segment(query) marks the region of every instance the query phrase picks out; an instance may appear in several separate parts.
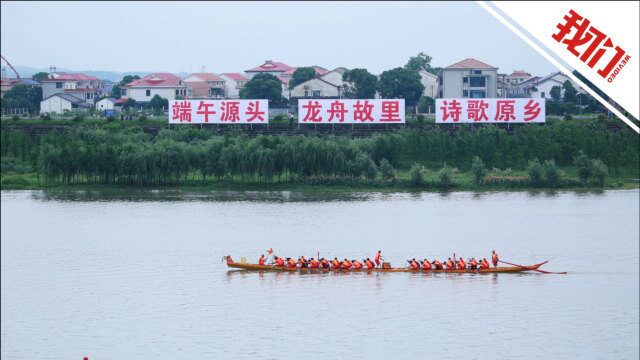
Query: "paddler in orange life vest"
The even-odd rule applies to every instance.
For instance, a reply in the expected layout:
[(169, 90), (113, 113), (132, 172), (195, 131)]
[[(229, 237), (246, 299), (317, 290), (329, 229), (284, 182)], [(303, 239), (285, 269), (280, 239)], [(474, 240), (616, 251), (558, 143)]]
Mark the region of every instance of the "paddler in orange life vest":
[(288, 267), (290, 267), (295, 268), (296, 266), (296, 262), (295, 260), (291, 258), (287, 258), (287, 263)]
[(458, 268), (458, 270), (465, 270), (466, 268), (466, 264), (462, 257), (461, 256), (457, 264)]
[(452, 261), (450, 257), (449, 257), (445, 264), (446, 270), (451, 270), (455, 269), (455, 265), (453, 261)]
[(434, 270), (441, 270), (443, 269), (443, 265), (440, 261), (436, 260), (433, 261), (433, 266)]
[(362, 263), (356, 260), (352, 260), (353, 266), (355, 270), (363, 269), (361, 268), (363, 267)]
[(498, 267), (497, 266), (499, 259), (498, 254), (497, 254), (494, 249), (492, 252), (492, 262), (494, 267)]
[(264, 255), (263, 253), (259, 259), (259, 265), (265, 265), (266, 263), (266, 259)]
[(315, 269), (319, 267), (319, 262), (312, 257), (310, 260), (309, 267)]
[(323, 268), (329, 268), (330, 266), (330, 264), (328, 260), (324, 258), (322, 258), (320, 262), (320, 267)]
[(381, 256), (381, 251), (379, 250), (375, 256), (374, 261), (375, 261), (376, 267), (380, 267), (382, 259)]
[(417, 261), (416, 261), (414, 257), (410, 262), (410, 264), (409, 266), (411, 270), (419, 270), (420, 266)]
[(425, 270), (431, 270), (432, 267), (430, 262), (426, 259), (424, 259), (422, 263), (422, 269)]
[(478, 263), (475, 258), (471, 258), (469, 265), (470, 263), (470, 269), (475, 270), (477, 269), (478, 265)]
[(333, 268), (335, 269), (339, 269), (341, 267), (341, 263), (340, 262), (337, 258), (336, 256), (332, 262)]
[(345, 258), (343, 262), (342, 263), (342, 269), (350, 269), (352, 265), (352, 264), (349, 260)]
[(364, 263), (368, 270), (369, 269), (373, 269), (375, 266), (373, 262), (368, 258), (365, 261), (364, 259)]
[(274, 255), (275, 259), (276, 266), (280, 267), (284, 267), (285, 263), (283, 259), (280, 257), (275, 256)]
[(483, 258), (480, 262), (480, 268), (483, 269), (489, 269), (489, 263), (487, 259), (485, 258)]

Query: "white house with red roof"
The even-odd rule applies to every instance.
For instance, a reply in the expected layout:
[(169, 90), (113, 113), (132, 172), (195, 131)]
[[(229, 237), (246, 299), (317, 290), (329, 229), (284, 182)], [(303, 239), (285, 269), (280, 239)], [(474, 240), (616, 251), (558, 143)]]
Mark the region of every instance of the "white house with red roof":
[(170, 101), (175, 100), (177, 96), (186, 97), (186, 86), (180, 77), (170, 73), (153, 73), (134, 81), (126, 85), (122, 88), (121, 97), (125, 99), (131, 98), (138, 102), (148, 102), (156, 95), (169, 100)]
[(94, 104), (95, 99), (101, 90), (101, 82), (98, 78), (80, 73), (71, 73), (57, 72), (51, 74), (48, 79), (42, 80), (43, 99), (46, 99), (56, 94), (63, 93), (70, 94), (90, 105)]
[(243, 75), (239, 73), (223, 73), (218, 76), (224, 80), (225, 80), (225, 98), (235, 99), (239, 98), (239, 93), (241, 89), (245, 86), (249, 79)]
[(297, 85), (292, 89), (288, 91), (289, 94), (285, 96), (283, 91), (283, 95), (287, 98), (342, 98), (344, 86), (342, 76), (347, 69), (342, 67), (339, 67), (333, 70), (317, 76), (313, 79), (304, 82)]
[(245, 71), (246, 77), (250, 79), (257, 74), (263, 73), (267, 73), (276, 76), (280, 76), (286, 79), (287, 75), (281, 76), (286, 72), (294, 68), (284, 63), (270, 60), (266, 60), (265, 63), (259, 66)]
[(513, 72), (505, 77), (506, 83), (512, 85), (516, 85), (532, 77), (532, 75), (528, 73), (523, 70), (514, 70)]
[(183, 82), (186, 86), (187, 94), (187, 98), (192, 99), (209, 99), (224, 98), (225, 94), (225, 84), (226, 80), (213, 73), (194, 73), (183, 79)]
[(555, 86), (561, 87), (561, 95), (564, 96), (564, 90), (562, 87), (565, 81), (569, 81), (576, 89), (580, 93), (586, 93), (581, 87), (567, 76), (561, 72), (557, 71), (546, 76), (538, 79), (532, 84), (530, 92), (530, 97), (535, 98), (544, 98), (551, 99), (550, 93), (552, 88)]
[(442, 85), (444, 98), (495, 98), (497, 95), (497, 68), (475, 59), (471, 58), (467, 58), (442, 69)]

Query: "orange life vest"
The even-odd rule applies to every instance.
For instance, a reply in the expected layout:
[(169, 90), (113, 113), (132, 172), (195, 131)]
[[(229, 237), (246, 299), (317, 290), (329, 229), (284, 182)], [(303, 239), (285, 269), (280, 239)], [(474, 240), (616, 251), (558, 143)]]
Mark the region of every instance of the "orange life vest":
[(332, 263), (335, 269), (336, 268), (340, 268), (340, 262), (338, 260), (334, 259), (332, 262)]
[(283, 267), (284, 265), (284, 260), (281, 258), (277, 258), (276, 261), (276, 265), (280, 267)]
[(489, 264), (488, 261), (482, 260), (480, 263), (480, 268), (484, 269), (488, 269), (489, 268)]
[(459, 270), (463, 270), (466, 269), (466, 264), (463, 259), (459, 260), (458, 264), (458, 268)]
[(431, 263), (428, 261), (424, 261), (422, 266), (423, 270), (431, 270)]
[(266, 261), (267, 260), (263, 257), (260, 257), (259, 261), (259, 265), (265, 265)]
[(375, 262), (378, 263), (380, 262), (381, 257), (381, 253), (377, 253), (375, 257)]
[(446, 266), (447, 270), (450, 270), (454, 269), (454, 263), (450, 260), (449, 260), (446, 262)]
[(442, 269), (442, 263), (437, 260), (436, 261), (435, 259), (434, 264), (435, 269)]
[(498, 261), (498, 256), (495, 252), (492, 256), (492, 261), (494, 265), (497, 265)]
[(296, 263), (293, 259), (289, 259), (288, 262), (288, 266), (291, 267), (296, 267)]
[(352, 265), (350, 261), (346, 260), (344, 262), (343, 260), (342, 267), (344, 269), (349, 269)]
[(313, 268), (317, 268), (319, 267), (319, 263), (315, 259), (310, 262), (310, 267)]
[(361, 269), (363, 266), (361, 262), (360, 264), (360, 262), (356, 260), (357, 261), (353, 262), (354, 269)]
[(478, 264), (476, 260), (474, 259), (473, 258), (470, 262), (470, 265), (473, 267), (477, 267)]
[(411, 270), (418, 270), (419, 268), (419, 266), (417, 262), (413, 261), (412, 261), (410, 265)]
[(369, 260), (368, 259), (365, 263), (365, 266), (369, 269), (370, 269), (374, 268), (374, 264)]

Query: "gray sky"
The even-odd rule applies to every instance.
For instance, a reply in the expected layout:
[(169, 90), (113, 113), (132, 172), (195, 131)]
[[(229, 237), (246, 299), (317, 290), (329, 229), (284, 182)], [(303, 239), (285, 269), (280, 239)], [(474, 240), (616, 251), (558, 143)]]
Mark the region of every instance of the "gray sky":
[(524, 69), (535, 75), (545, 75), (555, 70), (553, 66), (474, 2), (421, 3), (417, 2), (298, 3), (294, 2), (175, 2), (1, 2), (1, 52), (12, 64), (39, 67), (55, 66), (81, 70), (134, 71), (199, 71), (203, 64), (208, 72), (240, 72), (259, 65), (266, 59), (284, 62), (292, 66), (318, 65), (330, 69), (340, 66), (350, 68), (363, 67), (374, 73), (404, 65), (409, 57), (422, 51), (433, 57), (432, 66), (446, 66), (470, 56), (499, 68), (499, 72), (509, 73), (515, 69)]

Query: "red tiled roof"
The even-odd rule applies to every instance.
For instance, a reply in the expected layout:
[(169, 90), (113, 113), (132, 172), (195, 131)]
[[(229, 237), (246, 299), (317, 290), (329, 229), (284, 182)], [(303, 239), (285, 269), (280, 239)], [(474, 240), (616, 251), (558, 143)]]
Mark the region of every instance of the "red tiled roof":
[(49, 82), (70, 81), (99, 81), (99, 79), (95, 77), (87, 75), (80, 73), (73, 73), (75, 74), (67, 73), (59, 73), (57, 74), (61, 75), (54, 79), (46, 79), (41, 81), (45, 82)]
[(289, 83), (289, 79), (286, 79), (280, 76), (276, 76), (284, 85), (288, 85)]
[[(313, 66), (314, 70), (315, 68), (316, 76), (320, 76), (325, 74), (329, 72), (329, 70), (323, 68), (318, 66)], [(282, 73), (284, 75), (293, 75), (293, 74), (297, 68), (298, 67), (293, 67), (287, 70)]]
[(170, 73), (153, 73), (140, 79), (134, 81), (126, 85), (125, 87), (172, 87), (179, 86), (181, 81), (180, 77)]
[(292, 67), (288, 65), (281, 62), (276, 62), (268, 60), (263, 64), (259, 66), (249, 70), (244, 71), (247, 72), (283, 72), (288, 70)]
[(233, 80), (238, 81), (248, 81), (249, 79), (242, 75), (243, 74), (235, 73), (224, 73), (220, 75), (223, 75)]
[(213, 73), (194, 73), (189, 76), (189, 77), (194, 76), (204, 81), (226, 81), (217, 75)]
[(528, 73), (522, 70), (515, 70), (507, 77), (529, 77), (532, 76)]
[(446, 67), (446, 69), (497, 69), (497, 68), (472, 58), (469, 58), (453, 64)]

